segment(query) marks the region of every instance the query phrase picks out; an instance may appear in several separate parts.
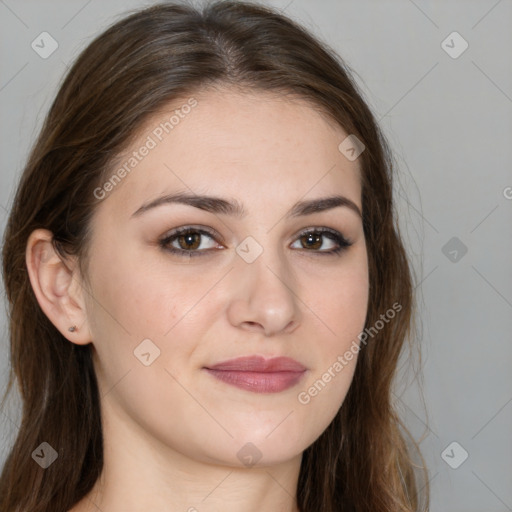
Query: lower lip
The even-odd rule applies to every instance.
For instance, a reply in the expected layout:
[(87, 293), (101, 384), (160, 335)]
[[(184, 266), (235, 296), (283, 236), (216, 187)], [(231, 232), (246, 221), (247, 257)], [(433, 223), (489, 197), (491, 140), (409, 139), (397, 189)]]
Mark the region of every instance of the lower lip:
[(242, 389), (258, 393), (275, 393), (283, 391), (292, 387), (298, 383), (304, 375), (305, 371), (297, 372), (286, 371), (266, 372), (237, 371), (225, 370), (227, 371), (210, 369), (206, 368), (207, 372), (214, 377), (226, 383)]

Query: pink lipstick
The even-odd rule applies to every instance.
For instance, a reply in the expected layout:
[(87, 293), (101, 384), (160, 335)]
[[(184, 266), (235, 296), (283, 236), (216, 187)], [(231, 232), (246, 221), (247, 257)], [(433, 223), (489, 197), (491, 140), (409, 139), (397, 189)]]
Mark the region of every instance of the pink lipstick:
[(283, 391), (295, 385), (300, 381), (307, 369), (302, 365), (293, 359), (286, 357), (279, 357), (267, 359), (261, 356), (249, 356), (229, 360), (204, 368), (212, 376), (228, 384), (250, 391), (258, 393), (274, 393)]

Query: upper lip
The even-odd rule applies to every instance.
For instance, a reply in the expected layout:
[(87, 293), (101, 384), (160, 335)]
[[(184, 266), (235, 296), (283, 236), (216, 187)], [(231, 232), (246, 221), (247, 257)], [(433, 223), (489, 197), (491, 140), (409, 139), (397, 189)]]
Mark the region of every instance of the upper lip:
[(277, 372), (302, 372), (306, 370), (304, 366), (295, 360), (288, 357), (276, 357), (267, 359), (262, 356), (255, 356), (244, 356), (224, 361), (211, 366), (207, 366), (206, 369), (225, 371), (241, 371), (266, 373)]

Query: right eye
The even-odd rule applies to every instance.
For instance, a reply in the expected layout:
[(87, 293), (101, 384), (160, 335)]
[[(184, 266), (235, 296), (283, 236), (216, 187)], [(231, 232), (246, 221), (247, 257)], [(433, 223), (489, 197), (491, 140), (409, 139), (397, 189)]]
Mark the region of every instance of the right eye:
[(216, 248), (220, 248), (215, 239), (215, 235), (206, 230), (188, 226), (186, 227), (178, 228), (167, 234), (164, 238), (159, 241), (160, 246), (165, 250), (169, 251), (174, 254), (185, 257), (199, 256)]

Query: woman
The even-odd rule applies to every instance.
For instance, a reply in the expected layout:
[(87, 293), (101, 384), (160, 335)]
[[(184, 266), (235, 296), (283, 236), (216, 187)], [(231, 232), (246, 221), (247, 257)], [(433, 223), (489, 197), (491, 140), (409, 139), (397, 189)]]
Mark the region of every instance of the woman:
[(157, 5), (120, 20), (86, 48), (68, 74), (54, 102), (22, 176), (5, 233), (3, 269), (10, 309), (12, 369), (23, 399), (23, 422), (0, 479), (2, 511), (136, 511), (147, 510), (230, 511), (416, 511), (428, 508), (428, 484), (422, 501), (404, 428), (392, 406), (391, 389), (399, 355), (411, 329), (413, 302), (410, 270), (393, 213), (391, 157), (386, 142), (342, 61), (296, 24), (269, 8), (238, 2), (220, 2), (198, 10), (182, 5)]

